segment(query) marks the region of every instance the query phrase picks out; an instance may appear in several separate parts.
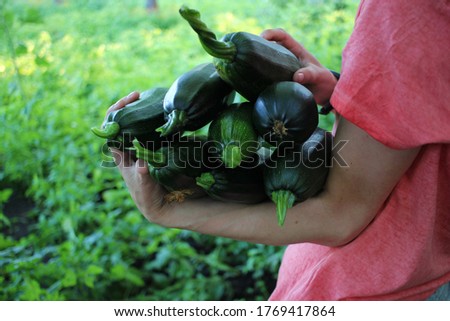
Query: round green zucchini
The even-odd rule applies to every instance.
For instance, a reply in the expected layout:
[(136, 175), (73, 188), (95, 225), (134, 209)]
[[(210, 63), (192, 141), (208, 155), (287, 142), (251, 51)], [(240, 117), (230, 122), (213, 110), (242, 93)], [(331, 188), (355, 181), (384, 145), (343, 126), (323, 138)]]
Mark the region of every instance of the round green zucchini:
[(235, 103), (229, 106), (215, 119), (209, 124), (208, 138), (215, 148), (220, 159), (227, 168), (234, 168), (245, 165), (245, 163), (249, 163), (253, 164), (257, 155), (256, 153), (259, 147), (258, 136), (253, 126), (252, 120), (253, 104), (249, 102)]
[(295, 145), (290, 148), (275, 151), (265, 165), (264, 170), (264, 184), (266, 193), (276, 205), (277, 218), (280, 226), (284, 225), (287, 210), (292, 207), (295, 203), (302, 202), (320, 192), (325, 184), (329, 169), (331, 157), (332, 139), (332, 134), (318, 127), (316, 130), (304, 144), (300, 145)]
[(307, 88), (298, 83), (290, 81), (286, 81), (273, 84), (264, 90), (259, 96), (255, 103), (253, 114), (253, 123), (259, 135), (266, 141), (271, 144), (276, 146), (286, 142), (291, 142), (294, 144), (300, 144), (307, 140), (318, 126), (318, 112), (316, 103), (312, 94)]

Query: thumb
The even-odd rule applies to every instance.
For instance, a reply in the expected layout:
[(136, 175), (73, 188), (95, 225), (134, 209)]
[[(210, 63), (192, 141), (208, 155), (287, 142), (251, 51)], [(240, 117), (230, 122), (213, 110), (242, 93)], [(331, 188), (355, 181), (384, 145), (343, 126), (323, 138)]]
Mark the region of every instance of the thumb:
[(135, 164), (136, 170), (137, 173), (141, 180), (144, 180), (148, 178), (149, 174), (149, 172), (148, 165), (146, 161), (142, 159), (137, 159)]
[(293, 81), (297, 82), (301, 84), (309, 84), (314, 82), (317, 73), (314, 67), (315, 66), (308, 66), (298, 70), (294, 73), (293, 80)]

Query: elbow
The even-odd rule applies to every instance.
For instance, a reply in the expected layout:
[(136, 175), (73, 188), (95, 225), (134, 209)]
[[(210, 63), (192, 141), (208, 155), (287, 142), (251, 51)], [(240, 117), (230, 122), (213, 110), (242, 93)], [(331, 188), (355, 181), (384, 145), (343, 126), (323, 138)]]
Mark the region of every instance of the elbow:
[(325, 238), (322, 239), (317, 241), (313, 241), (313, 243), (315, 243), (326, 246), (331, 247), (340, 247), (345, 245), (349, 243), (354, 239), (358, 236), (357, 235), (338, 233), (335, 230), (332, 235), (328, 234)]
[(316, 243), (330, 247), (341, 247), (346, 245), (350, 243), (359, 236), (359, 234), (364, 230), (362, 229), (358, 231), (354, 230), (348, 230), (348, 231), (339, 229), (341, 230), (336, 230), (331, 232), (328, 236), (319, 242)]
[(370, 224), (372, 222), (378, 211), (370, 208), (364, 205), (360, 206), (353, 204), (350, 208), (348, 207), (339, 211), (334, 212), (330, 220), (330, 224), (328, 230), (327, 237), (322, 244), (332, 247), (339, 247), (344, 246), (350, 243), (358, 237)]
[(362, 232), (362, 230), (358, 231), (351, 230), (347, 231), (343, 230), (345, 231), (335, 231), (333, 235), (329, 239), (322, 243), (324, 245), (331, 247), (339, 247), (344, 246), (350, 243), (355, 239), (359, 236), (358, 235)]

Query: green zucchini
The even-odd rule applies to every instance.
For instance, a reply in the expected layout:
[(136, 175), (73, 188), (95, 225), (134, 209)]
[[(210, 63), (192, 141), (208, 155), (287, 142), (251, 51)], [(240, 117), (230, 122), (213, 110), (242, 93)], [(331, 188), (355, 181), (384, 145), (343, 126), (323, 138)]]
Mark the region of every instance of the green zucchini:
[(263, 90), (268, 86), (276, 82), (292, 80), (294, 73), (302, 67), (302, 63), (294, 54), (284, 47), (274, 42), (269, 41), (259, 36), (245, 32), (228, 33), (221, 40), (217, 40), (216, 36), (206, 25), (200, 18), (200, 13), (183, 5), (179, 11), (181, 15), (198, 35), (200, 42), (207, 53), (214, 57), (213, 61), (220, 76), (247, 100), (254, 101)]
[(253, 123), (259, 135), (272, 145), (278, 145), (284, 142), (291, 142), (300, 144), (307, 140), (318, 126), (318, 112), (316, 103), (312, 94), (307, 88), (298, 83), (290, 81), (282, 81), (274, 84), (265, 89), (259, 96), (255, 103), (253, 115)]
[(176, 133), (182, 134), (185, 130), (190, 131), (194, 131), (199, 129), (206, 125), (225, 107), (229, 97), (233, 90), (230, 86), (221, 79), (212, 63), (205, 63), (199, 65), (177, 78), (170, 87), (164, 99), (164, 109), (166, 117), (166, 123), (157, 129), (161, 136), (165, 136)]
[(126, 148), (133, 146), (132, 141), (136, 139), (150, 149), (158, 149), (166, 138), (161, 138), (159, 134), (155, 130), (165, 122), (163, 104), (164, 98), (168, 90), (167, 88), (156, 87), (148, 90), (141, 93), (138, 100), (129, 104), (122, 108), (113, 112), (108, 115), (106, 121), (101, 128), (91, 128), (92, 132), (98, 137), (107, 139), (109, 146), (121, 148), (122, 144)]
[(204, 173), (196, 179), (197, 185), (201, 186), (212, 199), (218, 200), (226, 202), (231, 202), (245, 204), (253, 204), (261, 202), (267, 198), (264, 188), (262, 172), (261, 167), (228, 169), (224, 168), (216, 169)]
[(307, 141), (301, 145), (294, 145), (293, 147), (275, 151), (270, 160), (266, 162), (264, 169), (264, 184), (266, 193), (276, 205), (277, 216), (279, 225), (282, 226), (285, 220), (287, 209), (291, 208), (296, 202), (302, 202), (320, 192), (325, 184), (329, 169), (331, 157), (332, 138), (331, 133), (319, 128), (317, 128)]
[(187, 198), (196, 198), (206, 195), (205, 191), (196, 184), (196, 177), (200, 176), (206, 169), (204, 159), (206, 155), (205, 149), (206, 139), (197, 137), (181, 137), (179, 140), (171, 142), (157, 151), (151, 151), (142, 146), (136, 139), (133, 143), (137, 158), (143, 159), (148, 162), (150, 175), (170, 193), (166, 197), (166, 201), (176, 201), (180, 202)]
[(243, 166), (247, 163), (253, 164), (257, 156), (257, 152), (259, 145), (258, 136), (252, 122), (253, 104), (249, 102), (231, 104), (220, 115), (209, 124), (208, 137), (219, 158), (227, 168), (235, 168), (239, 166)]

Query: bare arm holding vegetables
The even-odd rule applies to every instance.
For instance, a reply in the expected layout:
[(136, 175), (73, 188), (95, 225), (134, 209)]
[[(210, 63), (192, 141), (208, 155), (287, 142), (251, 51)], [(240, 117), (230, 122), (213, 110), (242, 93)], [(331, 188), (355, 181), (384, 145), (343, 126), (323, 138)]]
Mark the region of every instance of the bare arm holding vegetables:
[[(207, 198), (186, 201), (181, 204), (168, 204), (163, 202), (163, 191), (149, 176), (147, 166), (144, 161), (131, 159), (118, 150), (113, 150), (114, 157), (121, 173), (138, 208), (149, 221), (168, 227), (186, 229), (202, 233), (258, 243), (281, 245), (303, 242), (311, 242), (334, 246), (342, 245), (352, 240), (370, 223), (401, 176), (411, 164), (419, 149), (398, 151), (391, 149), (376, 141), (363, 131), (348, 121), (342, 120), (337, 129), (336, 141), (347, 140), (347, 144), (340, 154), (349, 167), (332, 166), (324, 191), (316, 197), (307, 200), (289, 209), (284, 227), (279, 227), (274, 213), (275, 209), (274, 203), (268, 202), (255, 205), (244, 205), (218, 202)], [(136, 96), (132, 95), (121, 102), (129, 101)], [(114, 108), (120, 108), (120, 103)]]
[[(249, 205), (221, 202), (206, 198), (187, 200), (181, 204), (163, 203), (164, 192), (150, 177), (147, 166), (143, 160), (135, 160), (117, 149), (112, 150), (116, 162), (121, 173), (138, 208), (149, 221), (167, 227), (186, 229), (202, 233), (257, 243), (283, 245), (304, 242), (310, 242), (333, 246), (339, 246), (347, 243), (356, 237), (371, 222), (402, 175), (414, 161), (419, 149), (405, 150), (393, 150), (378, 142), (361, 129), (342, 118), (337, 128), (335, 142), (349, 141), (340, 152), (340, 157), (349, 165), (346, 167), (335, 165), (330, 170), (327, 182), (322, 193), (292, 207), (288, 212), (284, 226), (279, 227), (275, 214), (275, 205), (271, 202)], [(336, 83), (334, 76), (297, 42), (285, 32), (277, 29), (264, 32), (263, 36), (270, 40), (276, 41), (289, 49), (308, 65), (299, 71), (305, 76), (300, 78), (297, 71), (293, 80), (309, 86), (319, 104), (328, 101)], [(111, 107), (108, 112), (121, 108), (138, 98), (138, 93), (132, 93)]]

